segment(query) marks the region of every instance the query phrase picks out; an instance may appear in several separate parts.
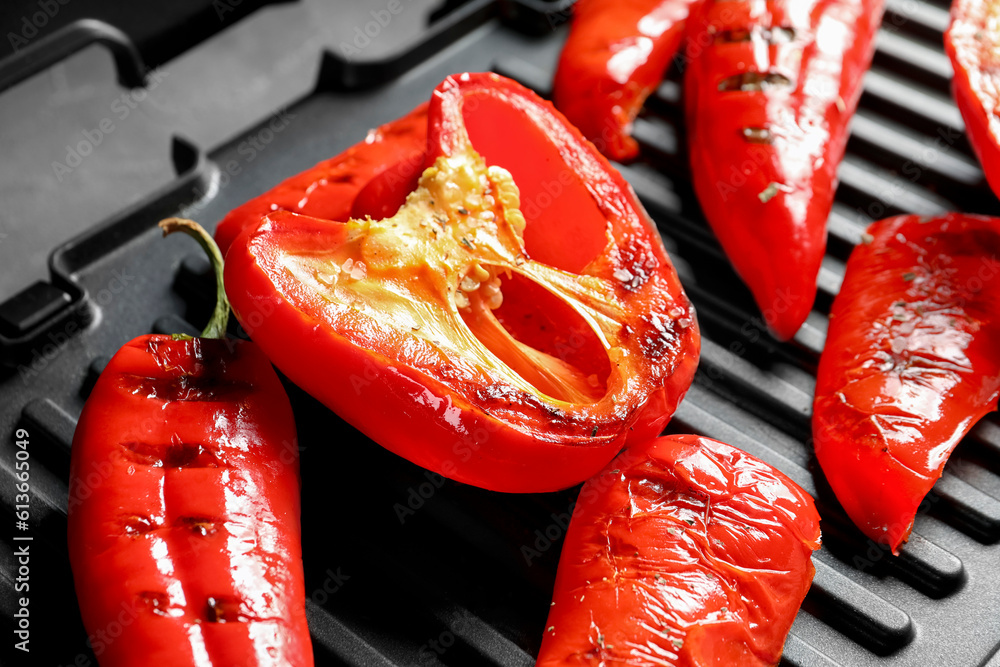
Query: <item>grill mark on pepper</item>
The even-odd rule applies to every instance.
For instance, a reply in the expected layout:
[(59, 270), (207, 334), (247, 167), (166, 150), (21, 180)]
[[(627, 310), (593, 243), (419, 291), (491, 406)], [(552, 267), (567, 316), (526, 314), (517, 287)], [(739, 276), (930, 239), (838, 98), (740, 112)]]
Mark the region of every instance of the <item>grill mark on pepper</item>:
[(139, 605), (147, 609), (152, 613), (159, 616), (169, 616), (168, 607), (169, 609), (169, 597), (165, 592), (151, 591), (142, 591), (136, 595)]
[(743, 127), (742, 132), (743, 138), (750, 143), (767, 145), (773, 143), (773, 136), (770, 130), (765, 127)]
[(155, 530), (158, 526), (153, 517), (138, 515), (129, 515), (122, 518), (122, 533), (129, 536), (140, 536)]
[(772, 45), (789, 43), (794, 41), (796, 34), (794, 29), (790, 27), (755, 27), (750, 29), (744, 28), (727, 29), (717, 32), (714, 40), (716, 44), (749, 42), (756, 38)]
[(191, 468), (220, 467), (220, 463), (215, 453), (201, 444), (180, 442), (173, 442), (166, 444), (154, 444), (136, 441), (131, 441), (122, 444), (124, 458), (133, 463), (153, 467), (176, 468)]
[(130, 374), (122, 374), (119, 385), (121, 389), (135, 395), (141, 395), (148, 399), (159, 399), (165, 402), (174, 401), (236, 402), (242, 396), (249, 394), (253, 386), (247, 382), (227, 380), (211, 375), (183, 375), (172, 378), (159, 378)]
[(509, 408), (517, 406), (528, 406), (543, 412), (550, 421), (550, 425), (563, 424), (570, 426), (580, 426), (588, 428), (590, 423), (588, 419), (575, 415), (571, 415), (559, 408), (551, 405), (532, 394), (499, 384), (476, 388), (474, 392), (476, 398), (485, 404), (502, 404)]
[(206, 537), (214, 535), (217, 531), (218, 520), (210, 517), (187, 516), (177, 518), (174, 523), (174, 527), (182, 528), (202, 537)]
[(196, 338), (186, 339), (174, 339), (168, 336), (153, 336), (147, 342), (147, 351), (158, 366), (165, 371), (187, 374), (209, 373), (220, 377), (225, 375), (230, 361), (238, 359), (241, 351), (240, 346), (234, 346), (230, 341), (219, 339)]
[(788, 77), (776, 72), (744, 72), (724, 78), (718, 85), (718, 90), (722, 92), (740, 91), (745, 92), (764, 92), (774, 89), (793, 87), (793, 83)]
[(214, 623), (246, 622), (252, 619), (250, 616), (244, 613), (239, 599), (231, 596), (209, 596), (206, 601), (205, 610), (205, 618), (207, 622)]

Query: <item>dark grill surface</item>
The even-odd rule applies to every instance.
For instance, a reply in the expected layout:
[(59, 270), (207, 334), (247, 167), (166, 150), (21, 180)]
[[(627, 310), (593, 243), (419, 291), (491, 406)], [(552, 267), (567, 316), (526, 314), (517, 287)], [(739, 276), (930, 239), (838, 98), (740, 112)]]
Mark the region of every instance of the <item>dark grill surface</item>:
[[(432, 4), (429, 0), (400, 0), (400, 14), (385, 13), (388, 1), (333, 7), (309, 0), (285, 4), (225, 0), (178, 3), (170, 16), (125, 16), (122, 9), (76, 0), (38, 27), (42, 3), (13, 2), (2, 14), (5, 35), (35, 33), (0, 65), (0, 350), (6, 366), (0, 373), (0, 488), (4, 520), (0, 535), (0, 603), (5, 619), (4, 654), (10, 655), (17, 597), (30, 596), (31, 654), (14, 658), (35, 665), (95, 665), (78, 612), (65, 545), (69, 450), (76, 419), (97, 374), (120, 345), (143, 332), (197, 331), (207, 317), (211, 284), (207, 264), (190, 243), (161, 241), (155, 222), (178, 213), (212, 226), (233, 206), (361, 139), (369, 128), (397, 117), (419, 103), (450, 72), (493, 69), (546, 94), (566, 31), (567, 4), (534, 0)], [(1000, 621), (1000, 424), (992, 414), (959, 447), (917, 519), (914, 534), (898, 559), (866, 540), (846, 521), (813, 461), (808, 431), (815, 369), (827, 326), (826, 311), (842, 280), (845, 261), (868, 221), (900, 212), (1000, 212), (964, 137), (962, 121), (948, 94), (950, 67), (940, 45), (948, 10), (943, 0), (891, 0), (845, 159), (815, 311), (791, 344), (775, 343), (703, 220), (689, 183), (677, 70), (668, 77), (635, 125), (644, 160), (622, 169), (657, 222), (699, 316), (704, 335), (701, 371), (668, 431), (701, 433), (738, 446), (782, 469), (817, 498), (823, 518), (824, 549), (815, 556), (817, 576), (786, 645), (783, 665), (999, 665)], [(501, 495), (443, 480), (379, 448), (290, 384), (302, 445), (304, 547), (308, 609), (318, 665), (532, 665), (542, 635), (567, 515), (577, 489), (545, 495)], [(31, 434), (31, 522), (27, 532), (14, 529), (14, 432), (19, 427)], [(30, 592), (16, 591), (15, 536), (31, 536)], [(124, 89), (150, 65), (144, 88)]]

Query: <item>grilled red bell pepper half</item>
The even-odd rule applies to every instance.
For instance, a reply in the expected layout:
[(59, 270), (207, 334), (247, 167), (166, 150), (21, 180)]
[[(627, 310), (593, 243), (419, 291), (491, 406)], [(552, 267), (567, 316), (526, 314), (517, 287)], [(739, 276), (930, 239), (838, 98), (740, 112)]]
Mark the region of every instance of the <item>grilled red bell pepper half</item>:
[(553, 96), (557, 108), (609, 158), (621, 161), (633, 159), (638, 154), (638, 145), (630, 135), (632, 124), (646, 99), (659, 85), (682, 40), (685, 20), (693, 6), (703, 0), (580, 0), (573, 6), (573, 19), (569, 35), (560, 57), (554, 81)]
[[(73, 439), (70, 476), (68, 532), (69, 552), (81, 614), (93, 649), (102, 667), (149, 665), (198, 665), (308, 666), (314, 664), (307, 625), (300, 541), (300, 501), (295, 426), (288, 397), (268, 360), (254, 343), (223, 340), (229, 309), (222, 291), (221, 256), (215, 254), (221, 304), (202, 338), (147, 334), (124, 345), (103, 370), (84, 408)], [(185, 224), (172, 219), (164, 232)], [(215, 244), (202, 229), (202, 245)]]
[(428, 112), (428, 167), (396, 216), (378, 220), (329, 221), (276, 211), (238, 238), (227, 255), (226, 285), (239, 322), (285, 374), (375, 441), (418, 464), (457, 480), (495, 490), (533, 492), (563, 488), (590, 478), (630, 439), (656, 436), (691, 383), (700, 342), (695, 316), (653, 225), (623, 178), (552, 106), (515, 82), (490, 73), (449, 76), (434, 92)]
[(852, 520), (868, 537), (890, 546), (895, 554), (908, 536), (922, 500), (942, 474), (947, 458), (964, 435), (983, 415), (996, 409), (1000, 384), (1000, 261), (1000, 220), (956, 213), (934, 218), (900, 216), (873, 223), (863, 244), (856, 247), (848, 261), (844, 283), (833, 304), (827, 342), (819, 363), (813, 418), (815, 454), (836, 496)]
[(232, 210), (216, 227), (215, 238), (223, 254), (243, 229), (257, 226), (262, 216), (277, 210), (285, 210), (326, 219), (339, 220), (368, 215), (378, 218), (390, 216), (401, 206), (408, 192), (415, 189), (426, 156), (427, 106), (426, 102), (401, 118), (371, 130), (364, 140), (350, 147), (340, 154), (285, 180), (263, 194)]
[(681, 435), (658, 438), (644, 447), (631, 447), (582, 487), (562, 549), (553, 598), (537, 666), (578, 665), (762, 666), (778, 664), (786, 636), (815, 575), (810, 556), (820, 545), (819, 518), (811, 498), (785, 474), (733, 447), (704, 437)]
[(883, 11), (883, 0), (828, 0), (807, 4), (776, 0), (748, 2), (706, 2), (688, 21), (688, 69), (685, 73), (685, 104), (694, 187), (707, 219), (735, 269), (750, 288), (769, 328), (780, 340), (790, 339), (804, 322), (815, 300), (816, 282), (826, 245), (826, 223), (833, 203), (837, 170), (847, 144), (848, 124), (860, 98), (863, 76), (871, 61), (875, 37)]
[(1000, 197), (1000, 119), (995, 115), (1000, 106), (1000, 29), (996, 24), (997, 17), (995, 4), (982, 0), (954, 0), (951, 5), (951, 23), (945, 34), (945, 48), (953, 67), (952, 92), (966, 126), (967, 135), (982, 166), (991, 189)]

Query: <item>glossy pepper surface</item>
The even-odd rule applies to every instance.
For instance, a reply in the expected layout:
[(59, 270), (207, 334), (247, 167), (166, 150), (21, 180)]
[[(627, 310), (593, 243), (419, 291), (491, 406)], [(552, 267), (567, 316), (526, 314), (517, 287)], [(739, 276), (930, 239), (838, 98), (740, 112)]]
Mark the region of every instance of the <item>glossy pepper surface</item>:
[(997, 8), (995, 4), (981, 0), (955, 0), (951, 5), (951, 23), (945, 35), (945, 48), (953, 67), (952, 89), (954, 98), (963, 118), (970, 142), (982, 166), (989, 184), (994, 193), (1000, 193), (1000, 121), (995, 113), (1000, 107), (1000, 28), (997, 24)]
[(371, 130), (363, 140), (339, 154), (287, 179), (261, 195), (232, 210), (216, 227), (215, 239), (224, 255), (238, 234), (249, 226), (256, 226), (263, 215), (280, 210), (285, 210), (326, 219), (341, 220), (368, 215), (378, 218), (391, 216), (404, 201), (406, 193), (414, 189), (426, 156), (427, 107), (426, 102), (403, 117)]
[(711, 665), (777, 665), (786, 636), (814, 576), (811, 554), (820, 544), (819, 518), (810, 497), (783, 473), (735, 448), (704, 437), (681, 435), (664, 437), (626, 451), (582, 487), (562, 549), (553, 598), (537, 665), (543, 667), (562, 665), (668, 665), (672, 667)]
[(819, 364), (813, 420), (816, 456), (832, 489), (850, 517), (867, 536), (897, 551), (910, 532), (920, 503), (941, 475), (948, 456), (974, 423), (996, 407), (1000, 383), (1000, 262), (1000, 220), (955, 213), (933, 218), (901, 216), (874, 223), (849, 259), (843, 285), (833, 304), (827, 342)]
[(557, 108), (609, 158), (620, 161), (632, 159), (638, 154), (638, 145), (631, 135), (631, 126), (645, 100), (659, 85), (664, 74), (680, 45), (684, 32), (684, 22), (693, 6), (703, 0), (579, 0), (573, 7), (573, 19), (569, 36), (560, 57), (554, 81), (553, 96)]
[[(168, 335), (140, 336), (122, 347), (105, 368), (87, 401), (74, 436), (70, 474), (68, 534), (70, 557), (81, 614), (101, 667), (150, 665), (193, 666), (306, 666), (314, 664), (306, 619), (301, 553), (298, 460), (293, 417), (288, 399), (269, 361), (253, 343), (206, 337), (176, 339)], [(122, 628), (117, 636), (107, 630), (116, 624)]]
[(503, 491), (542, 491), (566, 487), (587, 479), (615, 455), (627, 439), (657, 435), (692, 381), (700, 340), (693, 312), (653, 225), (620, 175), (551, 105), (514, 82), (489, 73), (449, 76), (434, 92), (428, 112), (428, 168), (396, 216), (381, 220), (326, 221), (278, 211), (236, 240), (227, 257), (226, 283), (237, 317), (256, 342), (290, 378), (380, 444), (418, 464), (459, 481)]
[(753, 0), (749, 2), (706, 2), (688, 21), (688, 68), (685, 74), (685, 104), (694, 187), (706, 217), (734, 267), (751, 290), (768, 326), (779, 340), (791, 338), (805, 320), (815, 299), (817, 277), (825, 249), (827, 220), (833, 203), (837, 169), (845, 150), (849, 123), (861, 94), (863, 76), (870, 63), (883, 10), (883, 0), (827, 0), (811, 2)]

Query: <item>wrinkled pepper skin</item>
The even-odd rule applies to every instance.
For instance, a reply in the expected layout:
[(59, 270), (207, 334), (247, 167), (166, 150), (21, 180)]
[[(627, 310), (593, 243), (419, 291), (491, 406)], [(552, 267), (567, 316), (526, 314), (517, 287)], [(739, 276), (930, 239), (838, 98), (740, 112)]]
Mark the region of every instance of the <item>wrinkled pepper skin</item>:
[(518, 84), (493, 74), (464, 74), (450, 77), (434, 91), (428, 114), (428, 168), (395, 217), (384, 220), (326, 221), (285, 212), (273, 213), (238, 238), (227, 255), (226, 286), (238, 320), (272, 360), (291, 379), (375, 441), (419, 465), (456, 480), (489, 489), (514, 492), (550, 491), (582, 482), (602, 468), (627, 441), (657, 436), (691, 383), (701, 342), (694, 314), (653, 225), (623, 178), (551, 105)]
[[(82, 617), (101, 667), (152, 665), (211, 665), (310, 666), (313, 662), (306, 617), (300, 542), (299, 476), (294, 423), (289, 401), (269, 362), (254, 344), (210, 339), (172, 340), (170, 336), (140, 336), (121, 348), (102, 373), (83, 410), (72, 445), (68, 531), (70, 558)], [(117, 622), (120, 636), (108, 631)]]
[[(256, 227), (263, 215), (280, 209), (326, 219), (341, 220), (368, 215), (378, 218), (391, 216), (403, 202), (406, 193), (414, 189), (425, 160), (427, 120), (427, 104), (422, 104), (405, 116), (370, 131), (365, 139), (341, 153), (283, 181), (267, 192), (232, 210), (218, 225), (215, 232), (215, 239), (224, 256), (235, 237), (248, 226)], [(399, 180), (404, 185), (397, 187)]]
[(951, 5), (951, 23), (945, 34), (944, 46), (953, 66), (952, 93), (966, 126), (967, 135), (982, 166), (987, 180), (994, 193), (1000, 195), (1000, 119), (995, 115), (1000, 103), (1000, 30), (996, 27), (997, 10), (994, 4), (980, 0), (955, 0)]
[(557, 108), (611, 160), (630, 161), (638, 155), (638, 145), (631, 135), (631, 126), (646, 98), (657, 88), (679, 47), (684, 33), (684, 23), (692, 7), (703, 0), (580, 0), (573, 6), (573, 19), (568, 39), (561, 54), (554, 81), (553, 96)]
[(676, 435), (655, 439), (644, 448), (629, 448), (582, 488), (562, 549), (554, 595), (536, 667), (574, 665), (765, 666), (779, 663), (786, 636), (815, 575), (810, 556), (820, 545), (819, 519), (811, 497), (781, 472), (731, 446), (700, 436)]
[(947, 458), (960, 440), (983, 415), (996, 409), (1000, 382), (1000, 262), (1000, 220), (956, 213), (930, 219), (917, 216), (900, 216), (873, 223), (868, 230), (870, 242), (856, 247), (848, 262), (843, 287), (833, 303), (827, 341), (819, 365), (813, 416), (815, 454), (836, 496), (854, 523), (871, 539), (890, 546), (895, 554), (909, 535), (920, 503), (941, 475)]
[(884, 9), (883, 0), (823, 0), (813, 3), (775, 0), (742, 2), (708, 1), (688, 20), (688, 69), (685, 74), (685, 103), (694, 189), (707, 219), (738, 274), (750, 288), (769, 328), (778, 339), (789, 340), (804, 322), (815, 300), (816, 281), (826, 246), (826, 224), (834, 199), (837, 169), (845, 151), (849, 123), (861, 95), (863, 76), (872, 59), (875, 37)]

